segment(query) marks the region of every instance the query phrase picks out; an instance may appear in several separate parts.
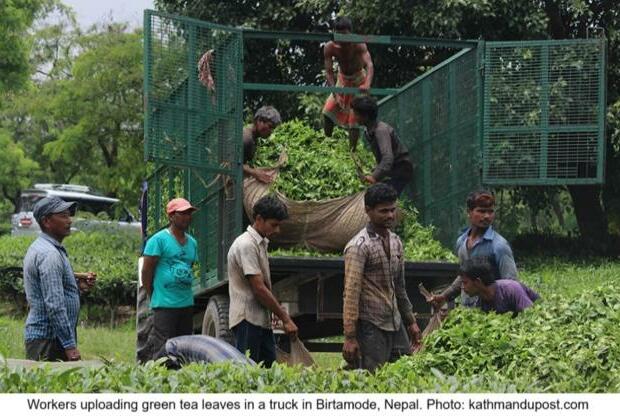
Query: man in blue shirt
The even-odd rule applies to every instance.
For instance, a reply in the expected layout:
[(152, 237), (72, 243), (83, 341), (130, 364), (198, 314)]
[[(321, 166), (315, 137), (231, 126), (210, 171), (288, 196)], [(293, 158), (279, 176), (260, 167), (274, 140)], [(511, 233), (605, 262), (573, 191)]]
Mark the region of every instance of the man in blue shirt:
[[(471, 226), (459, 236), (456, 242), (456, 253), (461, 264), (472, 258), (484, 258), (491, 267), (493, 279), (517, 279), (518, 274), (511, 247), (506, 239), (493, 230), (492, 226), (495, 216), (495, 197), (491, 192), (483, 190), (471, 192), (467, 198), (468, 218)], [(447, 301), (452, 300), (461, 293), (461, 304), (466, 307), (478, 306), (478, 296), (470, 296), (462, 290), (462, 280), (459, 275), (451, 285), (439, 295), (434, 295), (430, 302), (438, 308)]]
[(24, 259), (24, 284), (27, 300), (30, 308), (24, 332), (26, 352), (26, 357), (31, 360), (64, 361), (75, 361), (81, 358), (77, 345), (77, 337), (76, 330), (80, 306), (79, 293), (87, 291), (93, 286), (96, 279), (96, 273), (74, 273), (69, 261), (67, 252), (61, 243), (71, 232), (71, 216), (75, 213), (76, 203), (66, 202), (59, 198), (54, 196), (41, 199), (34, 205), (33, 214), (41, 228), (41, 234), (30, 246)]
[(153, 311), (153, 325), (147, 344), (150, 353), (155, 359), (164, 355), (164, 345), (169, 338), (193, 334), (193, 301), (192, 285), (194, 278), (192, 265), (198, 260), (197, 243), (195, 239), (187, 233), (191, 222), (193, 212), (197, 210), (190, 202), (182, 198), (177, 198), (170, 201), (167, 205), (166, 210), (169, 220), (169, 226), (153, 235), (147, 242), (145, 247), (143, 265), (141, 275), (143, 285), (150, 299), (150, 307)]

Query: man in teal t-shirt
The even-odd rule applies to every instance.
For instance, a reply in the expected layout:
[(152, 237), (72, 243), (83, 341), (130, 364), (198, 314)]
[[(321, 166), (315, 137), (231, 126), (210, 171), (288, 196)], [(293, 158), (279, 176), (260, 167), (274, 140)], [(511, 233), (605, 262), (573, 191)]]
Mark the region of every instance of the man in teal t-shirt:
[(153, 311), (153, 328), (150, 333), (147, 345), (154, 359), (161, 357), (167, 340), (173, 337), (192, 334), (193, 301), (192, 286), (194, 278), (192, 268), (198, 257), (196, 240), (187, 233), (192, 217), (192, 213), (197, 210), (190, 202), (182, 198), (175, 198), (168, 203), (166, 209), (170, 223), (168, 227), (154, 234), (147, 242), (144, 252), (144, 258), (142, 272), (142, 283), (150, 299), (150, 307)]

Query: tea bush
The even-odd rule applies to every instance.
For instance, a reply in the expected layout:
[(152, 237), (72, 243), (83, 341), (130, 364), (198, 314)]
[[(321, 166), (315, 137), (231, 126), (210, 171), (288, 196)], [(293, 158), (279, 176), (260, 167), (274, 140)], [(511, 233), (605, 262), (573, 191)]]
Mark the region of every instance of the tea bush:
[(105, 367), (54, 370), (48, 366), (28, 369), (10, 369), (0, 364), (0, 392), (301, 392), (340, 393), (355, 392), (388, 393), (441, 392), (548, 392), (571, 393), (596, 392), (620, 392), (620, 282), (618, 266), (614, 265), (615, 276), (599, 286), (587, 289), (577, 296), (566, 296), (561, 289), (549, 291), (534, 306), (515, 318), (509, 315), (485, 314), (476, 310), (454, 310), (443, 327), (426, 338), (424, 351), (383, 367), (374, 374), (358, 371), (276, 366), (271, 369), (223, 364), (203, 365), (193, 364), (176, 371), (169, 371), (155, 361), (141, 366), (124, 363), (108, 362)]
[[(97, 273), (97, 284), (89, 293), (83, 295), (83, 301), (87, 303), (101, 304), (112, 308), (121, 305), (135, 305), (137, 274), (137, 264), (140, 248), (140, 236), (136, 233), (113, 234), (102, 232), (77, 232), (64, 239), (63, 244), (67, 250), (74, 272), (92, 271)], [(32, 236), (11, 237), (3, 235), (0, 239), (0, 269), (11, 267), (21, 268), (26, 251), (36, 237)], [(0, 291), (4, 296), (22, 300), (24, 293), (22, 277), (14, 272), (1, 271), (0, 276)]]

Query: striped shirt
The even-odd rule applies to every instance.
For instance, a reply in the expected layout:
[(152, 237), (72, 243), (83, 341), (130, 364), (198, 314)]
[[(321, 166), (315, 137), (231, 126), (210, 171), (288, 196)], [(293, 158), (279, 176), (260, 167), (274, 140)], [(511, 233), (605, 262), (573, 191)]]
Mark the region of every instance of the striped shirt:
[(42, 232), (37, 239), (31, 244), (24, 259), (24, 286), (28, 303), (30, 308), (26, 323), (24, 337), (26, 341), (41, 339), (58, 339), (63, 348), (77, 348), (76, 330), (80, 305), (78, 286), (65, 248), (57, 240)]
[(384, 331), (399, 331), (402, 318), (407, 326), (415, 322), (411, 303), (407, 295), (405, 287), (403, 247), (400, 238), (394, 232), (389, 232), (389, 257), (385, 251), (381, 238), (369, 225), (357, 234), (345, 247), (345, 282), (343, 315), (344, 333), (346, 337), (356, 337), (358, 320), (366, 320)]

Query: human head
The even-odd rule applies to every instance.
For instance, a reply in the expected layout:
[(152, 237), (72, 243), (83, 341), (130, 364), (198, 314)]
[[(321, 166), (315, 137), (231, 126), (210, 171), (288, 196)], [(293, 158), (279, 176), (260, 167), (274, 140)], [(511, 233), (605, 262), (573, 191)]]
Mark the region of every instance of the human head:
[(486, 229), (493, 223), (495, 216), (495, 198), (492, 192), (485, 190), (478, 190), (472, 192), (468, 195), (466, 203), (467, 205), (469, 222), (471, 226), (480, 229)]
[(378, 115), (378, 108), (376, 100), (372, 97), (368, 96), (360, 96), (354, 98), (351, 103), (351, 106), (355, 114), (357, 120), (360, 124), (365, 125), (369, 125), (373, 123), (377, 119)]
[(459, 269), (459, 274), (463, 282), (463, 290), (468, 294), (474, 296), (479, 295), (481, 290), (491, 285), (495, 282), (490, 265), (485, 259), (477, 258), (473, 258), (471, 259), (465, 260)]
[(56, 196), (50, 196), (42, 199), (37, 202), (33, 209), (33, 215), (43, 232), (48, 234), (56, 239), (60, 241), (71, 233), (70, 229), (72, 221), (71, 218), (75, 213), (78, 204), (74, 202), (67, 202)]
[(257, 110), (254, 116), (254, 122), (255, 128), (260, 138), (266, 138), (270, 136), (273, 131), (281, 122), (281, 117), (278, 111), (275, 107), (271, 106), (263, 106)]
[(369, 187), (366, 192), (364, 198), (365, 209), (372, 225), (379, 228), (384, 228), (388, 229), (392, 227), (395, 219), (396, 209), (396, 202), (398, 195), (395, 189), (391, 186), (384, 183), (376, 183)]
[[(333, 27), (334, 33), (343, 34), (348, 34), (352, 33), (352, 22), (350, 18), (345, 16), (338, 16), (334, 22)], [(336, 45), (348, 47), (352, 43), (345, 41), (334, 41)]]
[(190, 202), (183, 198), (176, 198), (167, 203), (166, 210), (171, 227), (172, 226), (183, 232), (187, 231), (191, 223), (193, 211), (199, 210), (196, 207), (192, 206)]
[(346, 16), (337, 16), (334, 22), (333, 27), (334, 31), (340, 33), (351, 33), (353, 29), (352, 28), (352, 22), (350, 18)]
[(287, 208), (285, 204), (275, 196), (268, 195), (261, 198), (254, 204), (253, 208), (254, 228), (261, 236), (269, 238), (271, 236), (280, 232), (280, 224), (289, 217)]

